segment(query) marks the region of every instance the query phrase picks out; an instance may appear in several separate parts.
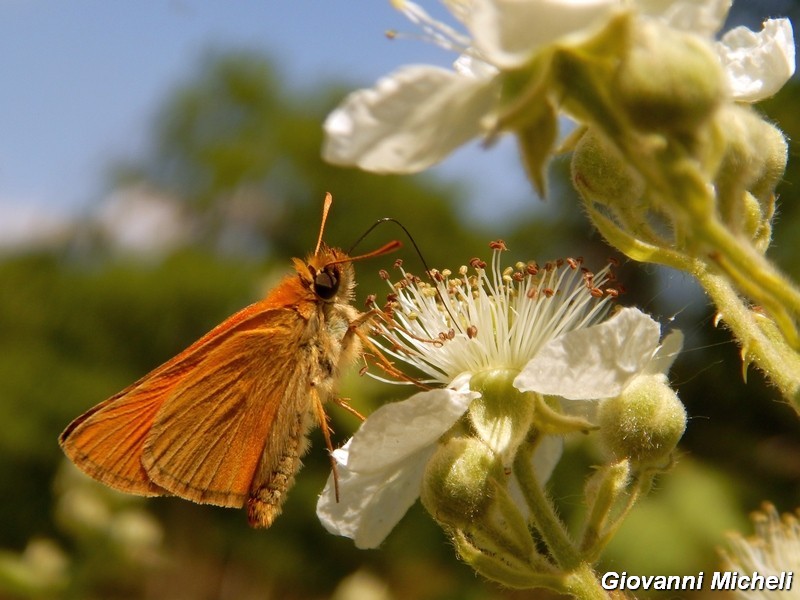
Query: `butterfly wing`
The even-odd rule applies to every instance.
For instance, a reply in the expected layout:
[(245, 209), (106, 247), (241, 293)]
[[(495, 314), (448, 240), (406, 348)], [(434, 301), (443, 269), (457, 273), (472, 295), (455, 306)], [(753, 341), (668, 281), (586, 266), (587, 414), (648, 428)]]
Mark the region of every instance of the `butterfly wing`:
[(176, 495), (197, 502), (233, 507), (241, 507), (249, 497), (253, 482), (262, 471), (271, 472), (270, 466), (261, 463), (279, 455), (291, 442), (292, 422), (305, 421), (310, 412), (309, 378), (301, 347), (305, 340), (304, 332), (309, 322), (292, 309), (276, 309), (265, 314), (263, 322), (254, 327), (237, 332), (207, 354), (190, 376), (183, 379), (157, 413), (143, 450), (142, 464), (152, 482)]
[(71, 461), (91, 477), (111, 487), (124, 492), (148, 496), (156, 496), (168, 493), (149, 479), (140, 462), (143, 445), (155, 415), (163, 402), (163, 395), (154, 386), (145, 384), (140, 387), (110, 398), (73, 421), (60, 437), (60, 446)]
[(266, 300), (249, 306), (229, 318), (179, 354), (123, 390), (75, 419), (61, 434), (59, 441), (64, 452), (79, 468), (102, 483), (125, 492), (150, 496), (171, 493), (151, 480), (141, 463), (144, 447), (158, 412), (175, 392), (198, 373), (199, 366), (230, 338), (239, 332), (267, 327), (277, 309), (267, 310)]

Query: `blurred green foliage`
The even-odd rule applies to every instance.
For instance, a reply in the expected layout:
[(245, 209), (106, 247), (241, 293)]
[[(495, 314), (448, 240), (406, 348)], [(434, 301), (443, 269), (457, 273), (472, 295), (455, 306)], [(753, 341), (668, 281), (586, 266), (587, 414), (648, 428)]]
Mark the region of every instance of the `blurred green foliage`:
[[(64, 246), (7, 255), (0, 260), (0, 573), (0, 598), (237, 598), (330, 598), (344, 579), (349, 587), (376, 577), (386, 598), (461, 599), (529, 597), (481, 581), (454, 558), (451, 546), (417, 505), (378, 551), (357, 551), (349, 540), (327, 535), (315, 517), (314, 506), (329, 470), (319, 431), (281, 519), (268, 532), (249, 530), (243, 513), (171, 499), (135, 500), (112, 492), (67, 471), (55, 438), (74, 417), (163, 362), (233, 312), (260, 297), (289, 267), (288, 257), (308, 254), (316, 241), (323, 193), (331, 191), (335, 199), (324, 237), (329, 243), (347, 248), (379, 217), (396, 216), (413, 234), (431, 267), (456, 267), (475, 255), (488, 256), (487, 241), (503, 236), (512, 250), (510, 260), (551, 258), (565, 254), (584, 255), (590, 267), (599, 267), (610, 252), (587, 226), (573, 198), (563, 161), (554, 164), (548, 209), (487, 232), (465, 223), (458, 201), (465, 188), (426, 177), (377, 176), (326, 165), (319, 159), (322, 120), (345, 90), (324, 89), (299, 97), (285, 90), (268, 60), (247, 53), (211, 55), (195, 75), (169, 97), (154, 126), (150, 155), (116, 167), (112, 179), (114, 188), (143, 184), (172, 198), (193, 235), (156, 259), (121, 253), (90, 218)], [(800, 429), (795, 415), (751, 372), (744, 386), (737, 351), (724, 331), (715, 330), (707, 301), (682, 279), (659, 269), (623, 264), (619, 275), (629, 292), (622, 302), (641, 305), (667, 322), (672, 316), (687, 335), (687, 349), (672, 375), (691, 418), (677, 467), (635, 512), (609, 552), (607, 563), (632, 571), (693, 573), (716, 564), (712, 551), (726, 528), (743, 527), (746, 513), (768, 497), (785, 511), (800, 503)], [(598, 458), (591, 444), (572, 445), (555, 474), (552, 490), (567, 521), (576, 521), (584, 478)], [(775, 253), (787, 271), (800, 274), (795, 241), (800, 226), (795, 169), (786, 173)], [(381, 384), (353, 373), (344, 379), (341, 393), (363, 412), (409, 393), (407, 388)], [(389, 291), (376, 273), (401, 257), (410, 271), (424, 270), (409, 243), (398, 254), (357, 264), (359, 307), (367, 294)], [(799, 135), (795, 108), (800, 91), (794, 83), (766, 106), (794, 139)], [(339, 442), (358, 426), (350, 415), (334, 407), (330, 410)], [(383, 225), (361, 244), (360, 251), (404, 235), (392, 225)]]

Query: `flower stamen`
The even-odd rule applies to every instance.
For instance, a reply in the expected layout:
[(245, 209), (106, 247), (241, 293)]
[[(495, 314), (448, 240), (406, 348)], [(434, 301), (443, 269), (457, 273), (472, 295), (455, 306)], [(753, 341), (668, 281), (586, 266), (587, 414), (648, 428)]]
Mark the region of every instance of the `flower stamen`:
[(393, 7), (400, 12), (413, 24), (419, 26), (423, 34), (412, 34), (391, 30), (391, 38), (417, 39), (426, 42), (432, 43), (446, 50), (461, 54), (470, 53), (471, 39), (448, 25), (434, 18), (416, 3), (404, 0), (392, 0)]
[(589, 326), (601, 320), (607, 311), (608, 305), (618, 294), (603, 291), (613, 280), (608, 267), (595, 274), (581, 267), (582, 259), (571, 259), (547, 262), (542, 270), (534, 263), (519, 262), (510, 267), (502, 267), (501, 254), (508, 249), (501, 240), (489, 244), (493, 251), (490, 265), (478, 257), (469, 261), (470, 268), (462, 265), (455, 277), (450, 270), (430, 270), (431, 284), (397, 266), (401, 273), (398, 282), (387, 281), (393, 291), (392, 301), (387, 306), (390, 310), (379, 311), (380, 321), (376, 326), (377, 342), (388, 355), (413, 366), (428, 376), (424, 383), (448, 383), (456, 373), (479, 370), (489, 365), (520, 369), (551, 339), (571, 330)]

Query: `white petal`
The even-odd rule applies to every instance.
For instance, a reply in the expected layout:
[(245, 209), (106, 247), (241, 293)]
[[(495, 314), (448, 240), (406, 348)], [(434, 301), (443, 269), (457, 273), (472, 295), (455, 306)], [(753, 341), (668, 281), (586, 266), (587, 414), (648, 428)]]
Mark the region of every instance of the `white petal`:
[(623, 308), (612, 318), (598, 325), (568, 332), (547, 343), (523, 369), (513, 383), (520, 391), (532, 391), (577, 400), (607, 398), (618, 395), (631, 378), (643, 370), (650, 361), (659, 345), (660, 325), (642, 312), (633, 308)]
[(380, 471), (406, 459), (423, 448), (434, 444), (465, 412), (470, 403), (478, 394), (467, 390), (436, 389), (418, 393), (404, 401), (387, 404), (379, 408), (367, 418), (353, 437), (349, 450), (349, 469), (365, 473)]
[(464, 76), (482, 79), (488, 79), (494, 77), (499, 73), (498, 69), (486, 62), (468, 54), (462, 54), (453, 62), (453, 67), (456, 72)]
[(744, 27), (738, 27), (727, 32), (717, 44), (717, 50), (728, 77), (728, 81), (734, 99), (745, 102), (756, 102), (775, 94), (795, 72), (795, 50), (792, 27), (788, 19), (769, 19), (764, 24), (761, 32), (756, 33)]
[(539, 483), (543, 485), (548, 481), (560, 459), (563, 452), (563, 438), (559, 436), (549, 435), (545, 435), (534, 451), (532, 459), (533, 469)]
[(664, 338), (660, 346), (648, 365), (644, 371), (649, 374), (667, 373), (682, 349), (684, 336), (680, 330), (673, 330)]
[(473, 36), (475, 45), (488, 61), (501, 68), (514, 68), (524, 65), (536, 50), (566, 35), (576, 32), (581, 32), (609, 13), (612, 8), (620, 4), (619, 0), (473, 0), (471, 13), (467, 24)]
[(498, 90), (494, 80), (469, 76), (432, 66), (407, 66), (378, 81), (374, 88), (359, 90), (351, 94), (327, 118), (324, 125), (326, 136), (323, 151), (323, 158), (332, 163), (359, 167), (365, 170), (377, 172), (407, 173), (420, 171), (438, 162), (461, 145), (482, 133), (480, 122), (495, 102)]
[(710, 39), (722, 28), (732, 4), (732, 0), (667, 0), (665, 6), (665, 0), (637, 0), (637, 6), (645, 15), (656, 16), (672, 28), (696, 33)]
[(332, 474), (329, 478), (317, 504), (317, 515), (323, 525), (329, 532), (351, 538), (358, 548), (375, 548), (382, 542), (419, 496), (423, 474), (427, 463), (436, 448), (435, 444), (424, 448), (393, 468), (368, 474), (351, 471), (347, 466), (349, 441), (343, 448), (335, 450), (333, 455), (338, 465), (340, 500), (336, 501)]

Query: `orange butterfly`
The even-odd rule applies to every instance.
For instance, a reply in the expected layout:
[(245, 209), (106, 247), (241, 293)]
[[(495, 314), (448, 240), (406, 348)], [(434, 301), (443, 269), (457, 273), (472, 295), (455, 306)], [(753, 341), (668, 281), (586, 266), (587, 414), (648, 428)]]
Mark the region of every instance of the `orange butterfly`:
[(401, 246), (396, 240), (371, 253), (352, 258), (341, 250), (326, 246), (321, 239), (332, 198), (327, 194), (316, 249), (305, 261), (293, 259), (296, 274), (286, 276), (264, 299), (239, 311), (173, 358), (71, 422), (59, 438), (62, 449), (79, 468), (102, 483), (125, 492), (147, 496), (172, 495), (196, 502), (229, 507), (247, 506), (248, 520), (253, 527), (269, 527), (278, 515), (308, 445), (307, 433), (316, 424), (321, 424), (328, 449), (332, 449), (323, 402), (333, 398), (339, 370), (359, 354), (364, 336), (359, 329), (369, 318), (351, 305), (355, 282), (352, 261), (387, 253)]

